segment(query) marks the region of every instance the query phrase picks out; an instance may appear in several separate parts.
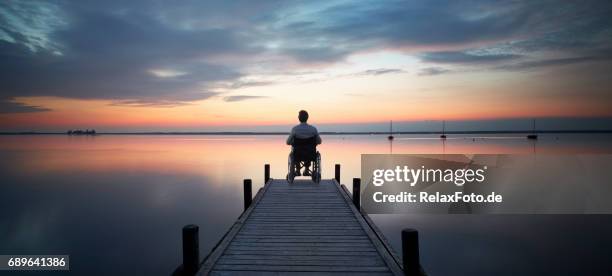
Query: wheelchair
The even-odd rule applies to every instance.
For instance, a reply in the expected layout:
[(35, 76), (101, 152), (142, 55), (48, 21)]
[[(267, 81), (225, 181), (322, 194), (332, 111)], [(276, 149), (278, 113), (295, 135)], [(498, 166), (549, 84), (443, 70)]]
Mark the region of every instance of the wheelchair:
[(317, 144), (315, 136), (310, 138), (304, 139), (294, 138), (294, 141), (292, 145), (293, 148), (288, 158), (288, 173), (286, 178), (289, 183), (293, 183), (295, 178), (307, 162), (311, 162), (310, 170), (304, 170), (304, 174), (310, 173), (313, 182), (319, 183), (321, 179), (321, 155), (316, 149)]

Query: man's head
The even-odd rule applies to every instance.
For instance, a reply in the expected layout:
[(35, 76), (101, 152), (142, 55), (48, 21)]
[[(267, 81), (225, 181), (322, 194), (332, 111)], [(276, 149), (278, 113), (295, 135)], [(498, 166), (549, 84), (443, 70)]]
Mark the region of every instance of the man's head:
[(298, 118), (301, 123), (306, 123), (308, 119), (309, 115), (308, 115), (307, 111), (303, 110), (300, 110), (299, 113)]

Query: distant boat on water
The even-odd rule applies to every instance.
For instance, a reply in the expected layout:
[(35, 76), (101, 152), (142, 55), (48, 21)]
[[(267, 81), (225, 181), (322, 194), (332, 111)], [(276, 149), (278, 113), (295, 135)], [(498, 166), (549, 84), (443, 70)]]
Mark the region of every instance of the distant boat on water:
[(390, 125), (389, 136), (387, 138), (388, 140), (392, 140), (394, 139), (392, 127), (392, 120), (390, 121)]
[(533, 140), (537, 140), (538, 139), (538, 135), (536, 133), (535, 129), (536, 125), (534, 124), (536, 124), (535, 119), (533, 119), (532, 124), (532, 134), (527, 135), (527, 139)]
[(68, 130), (67, 133), (69, 135), (96, 135), (96, 131), (93, 129), (89, 130), (89, 129), (84, 130), (77, 129), (73, 130)]
[(440, 136), (441, 139), (445, 139), (448, 137), (445, 134), (445, 122), (443, 119), (442, 130), (442, 134)]

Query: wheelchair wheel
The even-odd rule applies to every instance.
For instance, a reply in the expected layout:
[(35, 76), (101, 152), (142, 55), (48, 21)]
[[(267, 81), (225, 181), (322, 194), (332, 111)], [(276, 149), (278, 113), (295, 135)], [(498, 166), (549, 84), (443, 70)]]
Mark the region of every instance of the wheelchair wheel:
[(313, 166), (312, 175), (311, 177), (313, 182), (318, 183), (320, 182), (321, 178), (321, 157), (319, 153), (320, 152), (317, 152), (315, 161), (312, 163), (314, 163)]
[(295, 176), (291, 167), (291, 155), (289, 155), (288, 160), (288, 172), (286, 178), (286, 179), (289, 183), (293, 183)]

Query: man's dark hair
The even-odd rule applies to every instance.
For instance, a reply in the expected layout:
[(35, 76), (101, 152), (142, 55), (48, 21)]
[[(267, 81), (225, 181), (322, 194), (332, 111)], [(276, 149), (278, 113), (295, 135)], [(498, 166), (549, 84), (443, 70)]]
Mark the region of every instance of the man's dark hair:
[(299, 121), (303, 123), (307, 122), (309, 116), (307, 112), (308, 111), (302, 110), (300, 110), (299, 113), (298, 117)]

